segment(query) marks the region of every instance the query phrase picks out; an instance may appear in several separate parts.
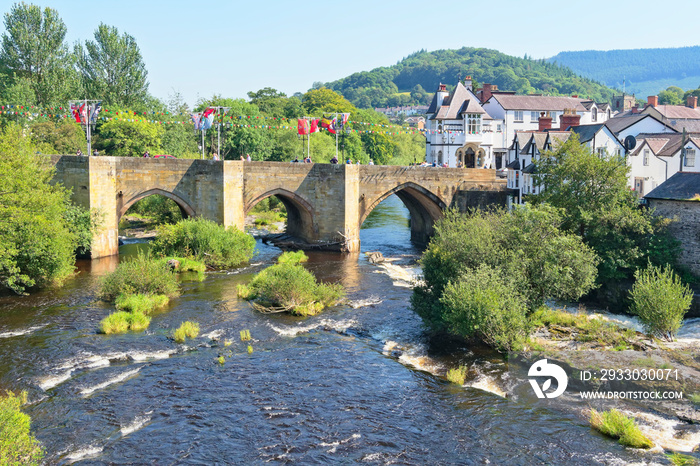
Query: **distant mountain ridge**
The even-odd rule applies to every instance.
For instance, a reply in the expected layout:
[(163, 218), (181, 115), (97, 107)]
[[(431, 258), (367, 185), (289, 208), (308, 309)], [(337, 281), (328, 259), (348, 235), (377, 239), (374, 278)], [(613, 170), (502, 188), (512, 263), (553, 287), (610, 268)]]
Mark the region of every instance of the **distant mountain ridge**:
[(463, 47), (457, 50), (418, 51), (399, 61), (396, 65), (355, 73), (347, 77), (324, 84), (329, 88), (340, 93), (358, 107), (363, 108), (427, 104), (440, 82), (453, 87), (458, 80), (471, 76), (478, 84), (489, 83), (497, 85), (500, 90), (515, 91), (520, 94), (541, 93), (547, 95), (577, 95), (600, 102), (610, 102), (613, 90), (591, 79), (579, 76), (568, 68), (540, 59), (512, 57), (492, 49)]
[(636, 93), (638, 98), (644, 99), (647, 95), (654, 95), (672, 85), (680, 87), (686, 90), (700, 87), (700, 46), (688, 46), (690, 47), (672, 48), (632, 49), (626, 50), (562, 52), (548, 59), (548, 63), (555, 63), (569, 68), (581, 75), (600, 82), (608, 86), (620, 89), (624, 86), (627, 93)]

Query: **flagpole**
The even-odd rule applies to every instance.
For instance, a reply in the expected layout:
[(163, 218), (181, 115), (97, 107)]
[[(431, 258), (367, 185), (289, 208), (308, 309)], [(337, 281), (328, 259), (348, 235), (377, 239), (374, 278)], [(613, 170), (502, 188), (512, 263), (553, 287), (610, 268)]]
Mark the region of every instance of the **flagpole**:
[(87, 99), (83, 102), (87, 109), (86, 127), (87, 139), (87, 156), (91, 156), (91, 141), (90, 120), (91, 114)]
[(337, 159), (338, 151), (338, 122), (337, 117), (338, 119), (338, 113), (335, 113), (335, 121), (336, 119), (335, 127), (335, 131), (336, 153), (336, 157)]

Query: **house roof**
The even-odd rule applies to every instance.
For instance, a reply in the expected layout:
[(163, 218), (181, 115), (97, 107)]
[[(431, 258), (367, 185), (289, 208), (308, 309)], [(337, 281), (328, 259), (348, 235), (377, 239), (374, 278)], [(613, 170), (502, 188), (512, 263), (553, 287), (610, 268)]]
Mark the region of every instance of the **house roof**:
[(531, 163), (524, 168), (523, 167), (522, 173), (527, 174), (531, 174), (536, 173), (536, 168), (535, 164)]
[(577, 134), (581, 143), (587, 142), (593, 139), (595, 136), (605, 125), (603, 122), (599, 124), (594, 124), (577, 126), (571, 127), (571, 131)]
[(508, 149), (515, 149), (515, 145), (516, 139), (520, 148), (524, 148), (527, 144), (532, 136), (532, 132), (518, 131), (515, 134), (513, 144)]
[(696, 172), (678, 172), (645, 196), (645, 198), (650, 199), (685, 200), (691, 200), (700, 194), (700, 173)]
[(520, 163), (519, 159), (517, 159), (511, 162), (506, 165), (506, 168), (510, 169), (514, 169), (519, 170), (520, 168)]
[(677, 131), (682, 132), (684, 129), (688, 132), (700, 132), (700, 119), (682, 119), (678, 120), (671, 120), (666, 123), (670, 126)]
[(520, 95), (507, 95), (495, 94), (490, 98), (496, 99), (505, 110), (547, 111), (563, 111), (566, 109), (574, 109), (581, 112), (588, 111), (582, 104), (582, 99), (570, 97), (548, 96)]
[(690, 108), (685, 106), (677, 105), (657, 105), (652, 107), (656, 110), (667, 119), (700, 119), (700, 108)]
[(568, 140), (571, 134), (571, 131), (559, 131), (557, 132), (552, 131), (548, 132), (549, 142), (555, 150), (555, 142), (563, 143)]
[[(683, 133), (661, 133), (659, 134), (651, 133), (637, 135), (637, 140), (643, 140), (654, 153), (655, 155), (660, 156), (671, 157), (677, 154), (682, 147), (683, 137)], [(686, 134), (687, 141), (691, 142), (700, 148), (700, 133)], [(645, 143), (641, 143), (638, 147), (631, 155), (639, 155)]]
[(648, 114), (624, 114), (622, 115), (618, 115), (606, 121), (606, 126), (616, 135), (633, 125), (646, 118), (650, 118), (675, 131), (675, 129), (652, 115)]

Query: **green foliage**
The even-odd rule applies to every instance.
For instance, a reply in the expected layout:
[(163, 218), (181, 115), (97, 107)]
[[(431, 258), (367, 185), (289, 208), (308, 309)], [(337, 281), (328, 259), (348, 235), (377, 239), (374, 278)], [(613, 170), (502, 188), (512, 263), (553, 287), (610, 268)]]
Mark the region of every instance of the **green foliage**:
[(697, 466), (700, 462), (696, 458), (678, 453), (671, 453), (665, 455), (673, 465), (678, 466)]
[(466, 366), (459, 366), (459, 367), (447, 370), (446, 376), (447, 380), (455, 384), (460, 385), (464, 385), (466, 378), (467, 372), (468, 370)]
[(589, 148), (581, 145), (573, 134), (564, 144), (552, 151), (545, 152), (540, 161), (536, 162), (538, 173), (535, 180), (547, 187), (542, 193), (528, 198), (534, 203), (547, 203), (563, 210), (563, 229), (579, 236), (599, 255), (598, 282), (602, 284), (626, 278), (631, 278), (635, 270), (644, 266), (650, 259), (655, 265), (668, 263), (675, 264), (679, 245), (668, 234), (666, 228), (669, 222), (653, 218), (650, 212), (639, 209), (636, 194), (627, 187), (628, 168), (624, 159), (617, 157), (601, 158), (591, 152)]
[(179, 328), (174, 331), (173, 335), (173, 339), (178, 343), (184, 343), (187, 338), (192, 339), (196, 338), (199, 334), (200, 328), (198, 323), (189, 321), (186, 321), (181, 324)]
[(192, 130), (188, 125), (178, 124), (172, 124), (167, 126), (162, 137), (162, 142), (163, 152), (174, 156), (178, 158), (184, 158), (191, 159), (200, 157), (197, 141)]
[(596, 342), (602, 345), (617, 348), (627, 348), (628, 343), (635, 337), (635, 332), (630, 329), (624, 329), (610, 322), (583, 314), (574, 314), (564, 311), (551, 309), (543, 306), (531, 314), (529, 318), (532, 328), (548, 327), (551, 332), (556, 334), (556, 329), (566, 328), (573, 329), (571, 333), (564, 337), (568, 339), (573, 337), (573, 341), (588, 342)]
[(117, 310), (141, 314), (149, 314), (156, 309), (162, 308), (170, 301), (167, 295), (148, 295), (138, 293), (140, 294), (123, 294), (118, 296), (115, 301), (115, 306)]
[(62, 104), (75, 92), (76, 74), (72, 67), (74, 59), (64, 41), (67, 29), (57, 11), (48, 7), (43, 9), (39, 6), (22, 2), (14, 4), (4, 18), (5, 31), (2, 36), (2, 48), (0, 52), (0, 60), (9, 71), (6, 75), (22, 87), (29, 87), (35, 100), (14, 103), (43, 105)]
[(443, 308), (443, 318), (451, 333), (470, 339), (476, 338), (502, 352), (506, 352), (519, 349), (527, 337), (529, 328), (526, 316), (527, 307), (525, 301), (509, 278), (503, 275), (499, 269), (495, 269), (487, 265), (482, 265), (474, 270), (467, 271), (448, 284), (439, 300)]
[(211, 221), (200, 218), (192, 218), (181, 221), (174, 225), (164, 225), (159, 231), (158, 237), (152, 244), (152, 251), (163, 256), (173, 256), (192, 257), (212, 268), (225, 268), (236, 267), (248, 261), (252, 256), (255, 244), (255, 240), (249, 235), (234, 228), (227, 228)]
[(36, 145), (41, 147), (40, 152), (47, 154), (63, 154), (74, 155), (78, 149), (85, 150), (86, 146), (86, 142), (85, 133), (80, 126), (73, 119), (62, 119), (58, 121), (39, 121), (31, 123), (30, 127), (33, 141)]
[(299, 264), (303, 259), (299, 254), (285, 252), (278, 259), (278, 263), (269, 267), (257, 274), (247, 286), (239, 285), (239, 297), (248, 300), (254, 300), (259, 309), (265, 310), (288, 311), (294, 314), (303, 316), (319, 314), (325, 307), (335, 305), (345, 294), (340, 284), (323, 284), (317, 283), (314, 275)]
[[(438, 330), (455, 330), (455, 322), (447, 322), (444, 305), (441, 301), (444, 291), (451, 280), (456, 286), (465, 274), (471, 273), (483, 265), (487, 265), (497, 273), (512, 280), (511, 286), (519, 297), (525, 300), (526, 307), (532, 309), (538, 307), (546, 298), (575, 299), (592, 289), (595, 278), (596, 255), (574, 235), (564, 233), (559, 228), (561, 218), (558, 210), (545, 206), (535, 208), (526, 206), (510, 212), (476, 212), (466, 215), (451, 211), (436, 225), (434, 235), (421, 260), (425, 283), (415, 288), (411, 299), (414, 310), (431, 326)], [(467, 335), (470, 329), (460, 327), (460, 334)]]
[(137, 120), (129, 121), (121, 119), (114, 119), (102, 124), (99, 128), (99, 134), (94, 144), (96, 148), (103, 151), (108, 155), (125, 157), (136, 156), (142, 156), (144, 152), (148, 150), (151, 154), (157, 154), (162, 152), (162, 139), (165, 131), (161, 125), (142, 120)]
[(106, 301), (114, 301), (120, 295), (144, 294), (149, 295), (164, 295), (168, 297), (174, 297), (179, 294), (177, 279), (173, 273), (162, 260), (157, 260), (146, 254), (140, 253), (135, 257), (130, 258), (118, 265), (115, 271), (106, 276), (101, 283), (99, 294), (100, 298)]
[(271, 211), (256, 213), (254, 223), (257, 225), (268, 225), (280, 222), (284, 222), (286, 220), (286, 216), (279, 212)]
[(44, 454), (39, 443), (30, 432), (30, 417), (21, 411), (21, 406), (27, 402), (27, 393), (22, 391), (18, 396), (9, 391), (4, 395), (0, 396), (0, 464), (10, 466), (31, 466), (40, 464)]
[(162, 195), (152, 195), (138, 201), (130, 207), (126, 214), (135, 213), (141, 216), (152, 219), (157, 224), (175, 224), (183, 219), (182, 212), (176, 202)]
[(385, 134), (375, 133), (362, 133), (361, 138), (365, 150), (377, 165), (388, 165), (389, 160), (393, 158), (396, 144)]
[(89, 254), (93, 235), (100, 227), (103, 221), (103, 214), (97, 210), (89, 211), (82, 207), (67, 203), (65, 209), (63, 216), (68, 228), (76, 239), (76, 254), (79, 256), (85, 256)]
[(116, 334), (125, 333), (129, 331), (143, 331), (148, 327), (151, 318), (141, 313), (135, 312), (128, 312), (120, 311), (111, 314), (100, 322), (100, 333), (107, 334)]
[(278, 257), (277, 262), (278, 264), (282, 264), (297, 265), (308, 261), (308, 256), (301, 250), (296, 251), (286, 251)]
[(659, 104), (668, 105), (681, 105), (685, 104), (684, 97), (684, 90), (676, 86), (669, 86), (666, 90), (659, 92), (658, 96), (659, 98)]
[(167, 263), (170, 260), (175, 260), (179, 262), (179, 266), (174, 270), (177, 272), (206, 272), (206, 265), (202, 262), (194, 260), (190, 258), (178, 257), (168, 257), (162, 260)]
[(319, 89), (313, 89), (304, 94), (302, 98), (302, 104), (307, 114), (312, 115), (316, 114), (336, 112), (345, 113), (352, 113), (358, 109), (341, 95), (328, 88), (321, 88)]
[(74, 270), (74, 254), (77, 244), (75, 231), (66, 221), (66, 206), (70, 204), (68, 192), (60, 186), (50, 184), (54, 170), (49, 159), (35, 154), (35, 149), (28, 138), (23, 135), (21, 128), (10, 124), (0, 136), (0, 286), (21, 294), (26, 288), (60, 282), (72, 274)]
[(240, 337), (241, 341), (245, 342), (246, 341), (250, 341), (252, 338), (249, 330), (241, 330), (240, 333)]
[(83, 87), (86, 95), (101, 97), (106, 105), (115, 105), (130, 106), (145, 103), (148, 91), (147, 72), (139, 49), (134, 38), (125, 33), (120, 36), (116, 27), (112, 27), (101, 23), (95, 31), (94, 35), (95, 41), (86, 41), (84, 47), (78, 43), (75, 47), (75, 53), (77, 57), (77, 66), (81, 73)]
[(683, 284), (678, 276), (674, 273), (670, 267), (655, 267), (650, 265), (647, 269), (635, 271), (635, 283), (630, 293), (632, 304), (630, 311), (639, 316), (649, 334), (656, 335), (671, 341), (682, 324), (684, 316), (689, 309), (692, 302), (693, 293), (688, 286)]
[(618, 438), (620, 444), (636, 448), (642, 448), (647, 449), (652, 447), (653, 443), (645, 436), (641, 432), (632, 418), (626, 416), (615, 408), (604, 412), (599, 412), (595, 410), (591, 410), (590, 421), (592, 427), (604, 434), (614, 438)]

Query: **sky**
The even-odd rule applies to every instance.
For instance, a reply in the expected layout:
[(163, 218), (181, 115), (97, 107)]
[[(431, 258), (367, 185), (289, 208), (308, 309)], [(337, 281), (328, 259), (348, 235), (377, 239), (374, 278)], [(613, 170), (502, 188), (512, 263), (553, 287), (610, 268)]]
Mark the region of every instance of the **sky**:
[[(694, 27), (679, 27), (684, 18), (700, 18), (700, 1), (686, 0), (669, 2), (672, 13), (661, 13), (659, 2), (618, 0), (558, 1), (528, 0), (473, 1), (357, 0), (342, 2), (269, 0), (265, 1), (97, 0), (29, 0), (32, 4), (54, 8), (67, 26), (66, 40), (70, 45), (94, 39), (94, 32), (101, 22), (135, 37), (147, 68), (151, 94), (165, 101), (178, 92), (191, 107), (200, 99), (219, 95), (232, 98), (247, 98), (247, 92), (271, 87), (288, 94), (307, 91), (316, 82), (333, 81), (357, 72), (394, 64), (411, 53), (421, 50), (455, 49), (463, 47), (485, 47), (518, 57), (548, 58), (564, 51), (678, 47), (700, 45), (700, 30)], [(2, 14), (9, 12), (14, 1), (0, 0)]]

